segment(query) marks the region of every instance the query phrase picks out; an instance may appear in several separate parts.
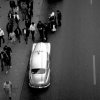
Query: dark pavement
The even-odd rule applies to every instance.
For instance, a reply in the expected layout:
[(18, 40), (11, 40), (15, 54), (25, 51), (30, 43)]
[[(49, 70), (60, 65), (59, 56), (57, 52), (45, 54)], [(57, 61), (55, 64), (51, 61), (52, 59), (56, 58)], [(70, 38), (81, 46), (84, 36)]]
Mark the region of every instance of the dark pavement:
[[(49, 42), (51, 42), (51, 84), (49, 88), (42, 90), (30, 89), (28, 85), (28, 71), (27, 69), (26, 75), (23, 86), (21, 98), (20, 100), (26, 100), (24, 99), (31, 100), (99, 100), (100, 98), (100, 94), (99, 96), (100, 90), (100, 62), (100, 27), (100, 1), (98, 0), (92, 0), (92, 4), (91, 5), (91, 0), (64, 0), (61, 2), (55, 3), (51, 3), (49, 4), (45, 3), (43, 12), (41, 18), (41, 19), (45, 21), (45, 19), (52, 10), (54, 10), (58, 9), (62, 11), (63, 16), (62, 23), (62, 27), (58, 29), (56, 33), (51, 35), (49, 35)], [(94, 84), (93, 73), (93, 55), (95, 55), (95, 59), (96, 79), (96, 84)]]

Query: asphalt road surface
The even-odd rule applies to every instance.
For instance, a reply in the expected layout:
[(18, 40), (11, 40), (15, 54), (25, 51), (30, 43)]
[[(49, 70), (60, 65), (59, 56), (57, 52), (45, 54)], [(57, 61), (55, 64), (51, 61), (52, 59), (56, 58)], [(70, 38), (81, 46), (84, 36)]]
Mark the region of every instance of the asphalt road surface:
[(48, 8), (44, 10), (43, 15), (46, 19), (50, 11), (59, 9), (61, 10), (63, 15), (62, 26), (63, 27), (59, 28), (55, 34), (49, 35), (49, 40), (51, 43), (51, 84), (49, 88), (41, 90), (31, 89), (29, 88), (28, 83), (28, 70), (26, 73), (25, 79), (20, 100), (99, 100), (100, 98), (100, 27), (100, 0), (63, 0), (63, 1), (55, 3), (44, 4), (44, 8)]

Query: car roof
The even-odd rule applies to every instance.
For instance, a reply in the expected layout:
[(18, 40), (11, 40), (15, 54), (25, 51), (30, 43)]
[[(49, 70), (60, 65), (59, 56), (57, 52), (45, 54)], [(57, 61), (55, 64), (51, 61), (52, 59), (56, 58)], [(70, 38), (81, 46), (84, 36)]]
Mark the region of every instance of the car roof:
[(47, 52), (40, 51), (38, 52), (33, 52), (32, 54), (30, 63), (32, 68), (45, 68), (46, 70), (47, 66), (47, 55), (48, 57)]

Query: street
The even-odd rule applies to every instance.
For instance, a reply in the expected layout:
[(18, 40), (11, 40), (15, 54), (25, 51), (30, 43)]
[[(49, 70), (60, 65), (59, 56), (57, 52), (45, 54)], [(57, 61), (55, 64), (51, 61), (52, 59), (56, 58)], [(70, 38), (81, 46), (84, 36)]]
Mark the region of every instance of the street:
[[(50, 85), (48, 88), (42, 89), (38, 89), (30, 88), (28, 84), (29, 81), (28, 72), (30, 53), (32, 45), (32, 40), (30, 35), (27, 46), (22, 35), (21, 39), (21, 43), (16, 42), (15, 44), (11, 44), (7, 39), (6, 24), (8, 21), (7, 16), (9, 9), (10, 11), (9, 2), (5, 0), (5, 1), (0, 0), (0, 12), (1, 10), (0, 17), (0, 27), (4, 30), (5, 34), (6, 43), (1, 45), (0, 51), (4, 45), (6, 44), (11, 47), (13, 52), (12, 55), (12, 67), (7, 75), (5, 73), (5, 69), (4, 72), (0, 72), (0, 100), (6, 100), (6, 98), (3, 89), (3, 82), (7, 80), (10, 80), (13, 84), (13, 92), (12, 97), (16, 100), (70, 100), (99, 100), (100, 98), (100, 94), (99, 96), (100, 90), (100, 60), (100, 27), (100, 0), (43, 0), (42, 8), (40, 7), (39, 7), (34, 10), (36, 15), (33, 21), (37, 23), (39, 16), (39, 20), (42, 20), (42, 22), (46, 22), (49, 15), (52, 11), (60, 10), (62, 14), (62, 26), (57, 28), (57, 29), (56, 33), (52, 34), (48, 34), (48, 40), (51, 44), (51, 61), (50, 68), (51, 70)], [(24, 23), (21, 19), (20, 24), (21, 30), (24, 26)], [(38, 40), (38, 37), (36, 33), (37, 40)], [(37, 4), (41, 4), (39, 3), (37, 2)], [(41, 12), (39, 11), (41, 8)], [(33, 14), (34, 16), (34, 11)], [(40, 15), (38, 14), (41, 13)]]
[[(26, 77), (25, 77), (22, 91), (20, 100), (26, 100), (24, 99), (31, 100), (81, 100), (99, 100), (100, 98), (100, 94), (99, 96), (100, 90), (100, 77), (99, 79), (100, 74), (99, 69), (100, 71), (100, 66), (99, 68), (100, 63), (99, 58), (100, 60), (100, 27), (100, 10), (99, 12), (100, 6), (100, 1), (98, 0), (70, 0), (63, 0), (63, 1), (55, 3), (49, 3), (51, 4), (45, 3), (44, 9), (46, 7), (48, 8), (44, 10), (43, 15), (42, 17), (47, 18), (48, 14), (52, 11), (56, 11), (57, 9), (61, 10), (63, 16), (62, 20), (62, 24), (61, 28), (59, 28), (55, 34), (53, 34), (49, 35), (49, 41), (51, 44), (51, 85), (47, 89), (39, 90), (34, 89), (30, 89), (28, 85), (28, 70), (26, 73)], [(96, 57), (93, 61), (93, 59), (94, 55)], [(93, 65), (94, 60), (96, 61)], [(95, 75), (94, 73), (95, 70)]]

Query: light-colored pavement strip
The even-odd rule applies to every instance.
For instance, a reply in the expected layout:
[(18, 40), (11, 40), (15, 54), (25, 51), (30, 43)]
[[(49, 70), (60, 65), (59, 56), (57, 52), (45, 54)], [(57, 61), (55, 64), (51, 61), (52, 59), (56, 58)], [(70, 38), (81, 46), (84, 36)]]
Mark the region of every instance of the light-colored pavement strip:
[(96, 85), (96, 72), (95, 59), (95, 55), (93, 55), (93, 85)]
[[(9, 45), (11, 46), (13, 50), (12, 59), (12, 70), (11, 68), (9, 72), (6, 76), (5, 72), (0, 72), (0, 100), (6, 100), (5, 94), (3, 88), (3, 82), (7, 80), (10, 80), (12, 82), (13, 86), (13, 91), (12, 96), (13, 98), (11, 99), (15, 100), (19, 100), (20, 99), (20, 95), (24, 79), (25, 74), (27, 67), (29, 58), (29, 54), (31, 47), (32, 41), (30, 40), (28, 41), (28, 45), (25, 44), (24, 40), (22, 40), (20, 44), (18, 43), (14, 45), (14, 44)], [(43, 1), (44, 0), (34, 0), (33, 5), (33, 15), (34, 13), (32, 20), (33, 21), (37, 24), (38, 21), (40, 16), (41, 8)], [(6, 26), (7, 20), (7, 14), (9, 10), (9, 2), (6, 2), (5, 4), (4, 2), (5, 8), (6, 9), (2, 9), (7, 11), (2, 12), (2, 15), (4, 14), (5, 15), (4, 19), (5, 17), (6, 22), (4, 21), (2, 21), (2, 19), (4, 20), (2, 16), (1, 17), (0, 16), (0, 20), (2, 23), (0, 25), (2, 25), (3, 28), (4, 26), (4, 29), (6, 37), (7, 39), (7, 34), (5, 30), (5, 24)], [(4, 45), (3, 43), (2, 47)], [(7, 4), (7, 8), (6, 6)]]

